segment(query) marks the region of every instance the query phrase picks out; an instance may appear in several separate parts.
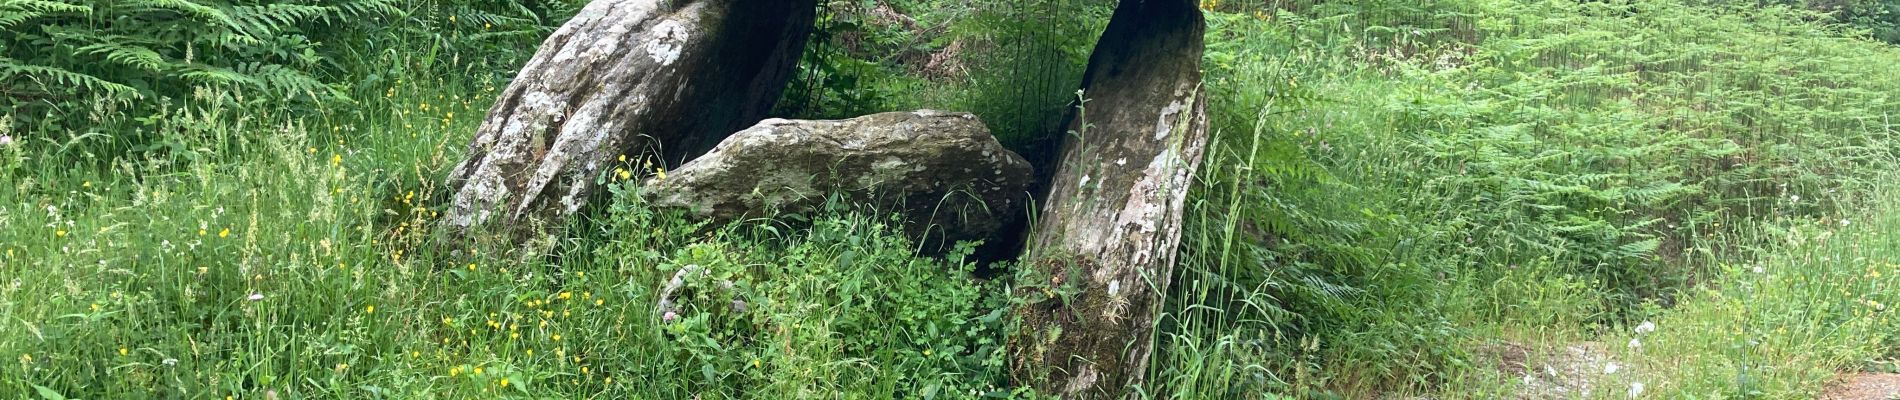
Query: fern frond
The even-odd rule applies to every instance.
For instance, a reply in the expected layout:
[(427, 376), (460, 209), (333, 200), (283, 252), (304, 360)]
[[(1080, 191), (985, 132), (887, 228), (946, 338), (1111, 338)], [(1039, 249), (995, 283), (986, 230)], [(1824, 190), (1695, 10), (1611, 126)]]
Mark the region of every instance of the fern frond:
[(53, 0), (2, 0), (0, 4), (0, 11), (29, 11), (53, 14), (74, 14), (89, 15), (94, 11), (90, 5), (74, 4)]
[(194, 63), (185, 66), (178, 76), (186, 80), (201, 84), (224, 85), (255, 85), (259, 83), (258, 79), (230, 69), (207, 65)]
[(329, 23), (332, 17), (338, 14), (339, 10), (334, 7), (279, 3), (256, 6), (238, 6), (230, 13), (242, 31), (253, 37), (262, 38), (275, 36), (276, 32), (282, 31), (301, 23), (316, 22)]
[(235, 29), (223, 31), (213, 35), (210, 39), (209, 43), (222, 47), (227, 47), (260, 46), (266, 42), (259, 37)]
[(1647, 257), (1660, 247), (1660, 240), (1656, 238), (1650, 238), (1643, 240), (1629, 243), (1618, 246), (1616, 251), (1617, 255), (1632, 258), (1636, 258)]
[(105, 41), (80, 47), (76, 49), (78, 53), (104, 56), (109, 61), (150, 71), (157, 72), (165, 63), (163, 57), (157, 52), (143, 46), (120, 43), (113, 41)]
[(142, 97), (137, 90), (129, 86), (105, 80), (97, 77), (60, 68), (25, 64), (9, 58), (0, 58), (0, 82), (16, 78), (23, 78), (40, 82), (43, 86), (54, 87), (61, 86), (78, 88), (111, 97), (136, 99)]
[(218, 23), (227, 27), (237, 28), (237, 22), (227, 13), (221, 9), (187, 0), (131, 0), (119, 5), (125, 9), (120, 12), (126, 14), (143, 11), (170, 11), (199, 19)]
[(255, 78), (256, 84), (259, 88), (287, 95), (301, 94), (312, 98), (343, 98), (341, 92), (333, 89), (316, 78), (292, 68), (276, 64), (247, 63), (239, 67), (239, 71), (245, 75)]
[(357, 17), (363, 17), (383, 15), (396, 15), (401, 14), (401, 10), (396, 6), (396, 1), (392, 0), (359, 0), (344, 2), (335, 6), (344, 16)]
[(92, 6), (73, 4), (58, 1), (40, 0), (0, 0), (0, 29), (4, 29), (10, 26), (41, 17), (65, 14), (86, 16), (91, 15), (93, 11)]

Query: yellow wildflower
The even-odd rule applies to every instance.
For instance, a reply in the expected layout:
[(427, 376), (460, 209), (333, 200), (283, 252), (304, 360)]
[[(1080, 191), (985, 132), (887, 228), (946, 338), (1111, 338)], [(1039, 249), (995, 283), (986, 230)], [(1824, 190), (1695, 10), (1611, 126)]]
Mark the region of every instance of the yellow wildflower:
[(596, 299), (595, 304), (596, 306), (600, 306), (604, 304), (604, 299)]
[(458, 367), (452, 367), (449, 371), (449, 376), (454, 377), (459, 375), (461, 371), (461, 367), (457, 366)]
[(224, 228), (219, 232), (218, 236), (221, 238), (225, 238), (229, 237), (230, 233), (230, 229), (228, 228)]
[(129, 349), (124, 347), (119, 348), (119, 353), (121, 356), (125, 356), (129, 354)]
[(557, 334), (555, 334), (550, 338), (554, 341), (560, 341), (561, 339), (561, 335)]
[(96, 303), (92, 303), (90, 306), (91, 311), (93, 312), (97, 312), (100, 310), (100, 306)]
[(473, 371), (474, 376), (475, 375), (482, 375), (484, 371), (485, 370), (481, 367), (475, 367)]
[(374, 310), (376, 309), (374, 305), (370, 305), (365, 308), (365, 313), (368, 314), (372, 314), (376, 311)]
[(510, 381), (506, 378), (502, 378), (499, 382), (499, 386), (503, 387), (507, 387)]
[(66, 230), (60, 229), (55, 232), (56, 237), (60, 237), (62, 238), (66, 236), (67, 232)]

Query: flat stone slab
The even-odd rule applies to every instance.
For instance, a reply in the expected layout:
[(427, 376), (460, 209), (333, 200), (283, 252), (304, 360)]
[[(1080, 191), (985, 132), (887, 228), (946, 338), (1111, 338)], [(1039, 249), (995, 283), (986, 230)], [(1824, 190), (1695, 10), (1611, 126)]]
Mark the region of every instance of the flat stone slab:
[(742, 219), (821, 210), (830, 196), (837, 193), (843, 201), (902, 216), (906, 233), (923, 242), (927, 251), (946, 249), (956, 241), (986, 239), (1024, 212), (1033, 170), (1023, 157), (1002, 147), (978, 118), (968, 113), (923, 110), (877, 114), (843, 120), (801, 120), (769, 119), (730, 136), (705, 155), (665, 175), (647, 180), (645, 189), (652, 206), (684, 209), (695, 215), (721, 223)]

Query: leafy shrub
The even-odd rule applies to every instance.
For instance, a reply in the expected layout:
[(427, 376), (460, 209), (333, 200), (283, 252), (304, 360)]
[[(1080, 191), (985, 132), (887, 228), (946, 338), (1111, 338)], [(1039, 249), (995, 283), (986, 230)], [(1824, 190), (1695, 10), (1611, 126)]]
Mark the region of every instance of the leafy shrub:
[(781, 229), (781, 224), (738, 225), (715, 231), (713, 239), (686, 243), (674, 239), (699, 229), (642, 206), (633, 187), (620, 186), (604, 234), (613, 240), (600, 244), (598, 266), (633, 262), (632, 279), (621, 289), (639, 298), (657, 297), (652, 288), (676, 275), (685, 279), (673, 315), (650, 315), (637, 319), (658, 328), (652, 342), (622, 352), (664, 354), (663, 365), (646, 366), (655, 395), (718, 392), (745, 398), (809, 397), (842, 392), (877, 397), (958, 398), (989, 395), (1010, 396), (1002, 350), (1008, 304), (998, 283), (978, 282), (972, 275), (974, 264), (964, 261), (975, 245), (964, 244), (941, 260), (915, 256), (911, 242), (883, 219), (853, 215), (841, 204), (798, 229)]

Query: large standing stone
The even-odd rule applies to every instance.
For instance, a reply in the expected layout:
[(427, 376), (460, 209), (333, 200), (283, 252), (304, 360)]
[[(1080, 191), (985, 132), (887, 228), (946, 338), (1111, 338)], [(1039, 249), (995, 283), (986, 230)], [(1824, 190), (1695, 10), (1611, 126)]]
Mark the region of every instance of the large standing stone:
[(843, 194), (846, 201), (874, 206), (878, 211), (898, 213), (906, 219), (906, 231), (923, 241), (927, 250), (940, 250), (957, 241), (989, 238), (1014, 217), (1023, 214), (1032, 173), (1029, 164), (1020, 156), (1002, 147), (974, 115), (925, 111), (876, 114), (847, 120), (809, 121), (771, 119), (729, 137), (710, 152), (663, 176), (648, 180), (645, 190), (655, 207), (684, 208), (701, 217), (722, 221), (819, 210), (833, 193)]
[(761, 120), (785, 87), (811, 28), (816, 8), (812, 0), (594, 0), (550, 37), (502, 93), (468, 147), (468, 158), (450, 173), (447, 184), (455, 191), (443, 219), (453, 232), (466, 233), (471, 227), (490, 224), (512, 233), (510, 241), (548, 231), (595, 200), (598, 180), (621, 155), (654, 155), (666, 164), (676, 164), (700, 154), (730, 133)]
[(1075, 135), (1066, 137), (1029, 244), (1028, 266), (1048, 282), (1019, 282), (1019, 287), (1056, 286), (1071, 295), (1049, 297), (1019, 309), (1023, 328), (1012, 344), (1015, 375), (1044, 391), (1065, 398), (1129, 398), (1133, 388), (1143, 385), (1154, 342), (1152, 329), (1172, 276), (1188, 190), (1202, 159), (1207, 140), (1205, 108), (1200, 85), (1204, 27), (1202, 12), (1192, 0), (1122, 0), (1094, 51), (1083, 81), (1087, 103), (1069, 125)]

